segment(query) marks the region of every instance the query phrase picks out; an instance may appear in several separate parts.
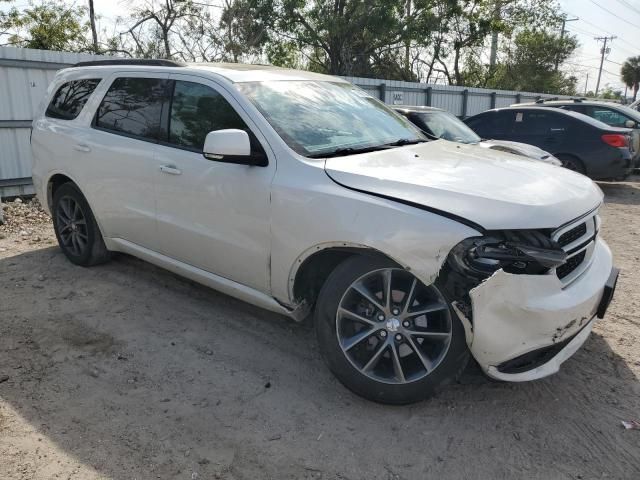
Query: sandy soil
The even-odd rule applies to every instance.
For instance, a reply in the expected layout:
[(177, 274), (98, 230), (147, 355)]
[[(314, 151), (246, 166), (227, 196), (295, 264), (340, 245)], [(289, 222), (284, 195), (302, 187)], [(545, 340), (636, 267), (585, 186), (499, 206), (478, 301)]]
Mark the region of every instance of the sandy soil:
[(89, 269), (72, 266), (59, 251), (45, 216), (29, 205), (12, 204), (5, 213), (7, 224), (0, 227), (0, 479), (27, 479), (375, 479), (636, 479), (640, 478), (640, 431), (624, 430), (619, 421), (640, 417), (640, 177), (633, 182), (601, 185), (607, 196), (603, 229), (622, 271), (616, 298), (608, 314), (585, 345), (554, 377), (526, 384), (492, 383), (470, 374), (432, 400), (403, 408), (373, 404), (351, 394), (332, 377), (320, 358), (309, 326), (296, 324), (184, 280), (133, 258), (119, 255), (109, 264)]

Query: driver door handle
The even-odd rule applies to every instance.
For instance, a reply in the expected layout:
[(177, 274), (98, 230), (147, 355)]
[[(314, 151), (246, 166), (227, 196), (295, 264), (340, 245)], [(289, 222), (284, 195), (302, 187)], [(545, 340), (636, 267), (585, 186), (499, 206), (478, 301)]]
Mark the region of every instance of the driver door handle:
[(182, 171), (174, 166), (175, 165), (164, 165), (160, 167), (160, 171), (167, 174), (176, 175), (181, 175)]

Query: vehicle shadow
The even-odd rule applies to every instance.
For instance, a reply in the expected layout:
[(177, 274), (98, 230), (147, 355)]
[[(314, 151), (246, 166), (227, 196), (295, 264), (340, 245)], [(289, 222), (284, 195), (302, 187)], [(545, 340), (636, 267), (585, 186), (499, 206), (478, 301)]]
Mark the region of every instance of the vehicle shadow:
[(608, 203), (623, 204), (629, 204), (636, 205), (640, 204), (640, 176), (633, 176), (625, 182), (598, 182), (599, 186), (605, 194), (605, 201)]
[[(639, 478), (640, 460), (636, 432), (621, 430), (620, 420), (634, 417), (640, 410), (638, 378), (597, 331), (556, 377), (524, 384), (487, 383), (448, 386), (430, 401), (404, 407), (392, 407), (370, 403), (350, 393), (333, 378), (318, 354), (312, 329), (207, 289), (131, 257), (118, 256), (108, 264), (88, 269), (72, 266), (55, 247), (0, 259), (2, 315), (0, 321), (0, 375), (10, 376), (0, 387), (0, 456), (3, 452), (3, 429), (20, 424), (11, 434), (14, 454), (6, 459), (22, 458), (21, 469), (32, 469), (32, 478), (44, 478), (73, 469), (83, 479), (99, 478), (358, 479), (470, 478)], [(33, 465), (46, 464), (41, 455), (63, 452), (67, 459), (60, 464), (52, 458), (45, 475)], [(0, 464), (0, 477), (11, 478)]]

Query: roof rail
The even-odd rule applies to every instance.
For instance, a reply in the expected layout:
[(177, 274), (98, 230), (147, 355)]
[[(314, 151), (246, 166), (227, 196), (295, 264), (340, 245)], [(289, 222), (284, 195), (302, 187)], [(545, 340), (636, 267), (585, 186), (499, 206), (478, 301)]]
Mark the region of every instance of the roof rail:
[(580, 103), (588, 99), (585, 97), (579, 97), (577, 98), (571, 98), (572, 101), (576, 103)]
[(71, 67), (107, 66), (121, 65), (154, 66), (177, 67), (184, 67), (185, 64), (177, 61), (164, 59), (111, 59), (107, 60), (102, 60), (78, 62)]
[(556, 101), (560, 98), (556, 97), (550, 97), (548, 98), (541, 98), (535, 101), (536, 104), (542, 104), (547, 101)]

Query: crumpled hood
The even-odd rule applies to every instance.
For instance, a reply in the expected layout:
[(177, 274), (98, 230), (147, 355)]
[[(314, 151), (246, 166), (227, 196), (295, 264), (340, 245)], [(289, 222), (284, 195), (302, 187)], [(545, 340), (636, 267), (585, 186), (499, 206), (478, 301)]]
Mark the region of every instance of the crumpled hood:
[(603, 193), (589, 178), (563, 168), (485, 148), (440, 140), (415, 145), (368, 153), (326, 159), (325, 171), (334, 181), (348, 188), (416, 204), (468, 220), (488, 230), (511, 229), (556, 228), (597, 207), (602, 201)]

